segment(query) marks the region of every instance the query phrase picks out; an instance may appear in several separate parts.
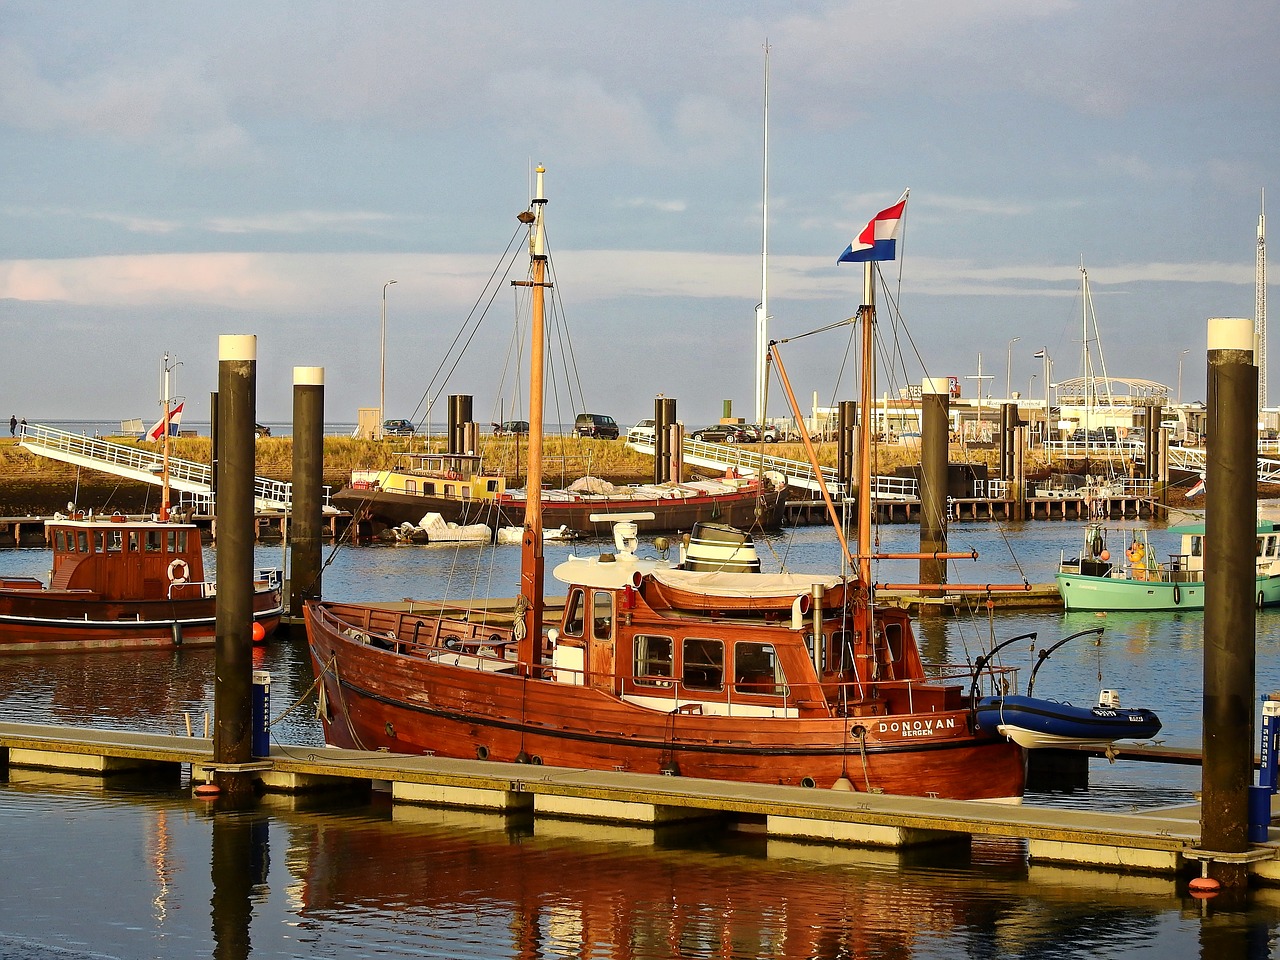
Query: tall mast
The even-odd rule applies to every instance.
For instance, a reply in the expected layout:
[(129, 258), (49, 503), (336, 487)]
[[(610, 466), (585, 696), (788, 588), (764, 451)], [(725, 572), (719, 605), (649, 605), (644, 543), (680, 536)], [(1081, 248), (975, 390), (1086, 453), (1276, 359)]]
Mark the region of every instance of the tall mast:
[(162, 452), (162, 498), (160, 516), (161, 521), (168, 521), (171, 503), (170, 486), (170, 408), (171, 399), (169, 354), (165, 353), (162, 362), (162, 425), (163, 435)]
[(768, 187), (769, 183), (768, 166), (769, 45), (766, 40), (764, 48), (763, 158), (762, 163), (762, 265), (761, 300), (756, 312), (756, 341), (754, 422), (763, 426), (765, 419), (765, 404), (768, 350), (768, 305), (767, 282), (768, 228)]
[(1261, 210), (1258, 223), (1255, 277), (1255, 318), (1256, 360), (1259, 372), (1259, 385), (1258, 401), (1260, 410), (1268, 407), (1267, 371), (1266, 268), (1265, 213), (1265, 190), (1262, 191)]
[(871, 528), (872, 506), (871, 475), (871, 434), (874, 421), (873, 410), (875, 383), (874, 355), (875, 295), (875, 262), (869, 261), (864, 264), (864, 284), (863, 305), (860, 310), (862, 323), (861, 352), (860, 428), (857, 434), (858, 450), (857, 537), (857, 572), (862, 588), (868, 591), (867, 613), (869, 618), (872, 609), (870, 601), (871, 579)]
[(532, 200), (532, 214), (521, 214), (521, 220), (532, 223), (530, 234), (530, 280), (515, 283), (532, 287), (530, 354), (529, 451), (526, 487), (527, 495), (521, 561), (521, 597), (524, 602), (523, 633), (519, 640), (520, 662), (535, 665), (541, 653), (541, 629), (543, 602), (544, 544), (541, 508), (541, 493), (543, 473), (544, 395), (544, 369), (545, 347), (544, 314), (547, 257), (544, 228), (544, 211), (546, 203), (543, 181), (544, 168), (540, 165), (536, 169), (535, 195)]

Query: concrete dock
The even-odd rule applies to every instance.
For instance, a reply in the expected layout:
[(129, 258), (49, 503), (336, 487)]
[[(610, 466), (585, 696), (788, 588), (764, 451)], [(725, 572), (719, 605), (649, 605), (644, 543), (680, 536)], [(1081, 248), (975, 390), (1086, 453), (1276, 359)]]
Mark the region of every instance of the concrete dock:
[[(1197, 872), (1205, 860), (1245, 862), (1257, 881), (1280, 885), (1280, 829), (1242, 855), (1200, 850), (1200, 807), (1192, 804), (1132, 813), (1101, 812), (735, 783), (664, 776), (342, 750), (323, 747), (273, 745), (269, 756), (241, 766), (266, 792), (288, 794), (341, 789), (388, 789), (394, 802), (651, 826), (712, 816), (762, 829), (771, 837), (830, 845), (894, 848), (981, 836), (1024, 840), (1031, 861), (1150, 873)], [(72, 727), (0, 723), (0, 757), (11, 779), (22, 769), (53, 770), (102, 777), (125, 771), (151, 772), (168, 784), (188, 774), (193, 784), (211, 781), (215, 768), (211, 739)]]

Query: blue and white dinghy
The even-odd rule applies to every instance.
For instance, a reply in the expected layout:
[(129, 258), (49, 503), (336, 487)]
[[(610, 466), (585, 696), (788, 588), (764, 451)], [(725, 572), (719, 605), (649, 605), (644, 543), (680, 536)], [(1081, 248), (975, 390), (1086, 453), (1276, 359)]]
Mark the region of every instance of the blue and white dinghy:
[(1096, 706), (1082, 707), (1051, 700), (1026, 696), (999, 696), (983, 698), (976, 706), (976, 721), (979, 729), (1004, 735), (1026, 749), (1081, 746), (1104, 748), (1119, 740), (1141, 740), (1153, 738), (1161, 728), (1161, 721), (1152, 710), (1120, 707), (1117, 691), (1103, 689)]

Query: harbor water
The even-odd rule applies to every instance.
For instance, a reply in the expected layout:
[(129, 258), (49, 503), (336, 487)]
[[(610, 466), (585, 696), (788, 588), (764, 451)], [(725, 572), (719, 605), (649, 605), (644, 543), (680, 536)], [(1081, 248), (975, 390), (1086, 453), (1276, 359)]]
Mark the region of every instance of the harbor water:
[[(431, 956), (469, 958), (600, 957), (1115, 957), (1276, 956), (1280, 925), (1280, 889), (1203, 901), (1189, 897), (1184, 880), (1031, 865), (1020, 842), (986, 841), (890, 853), (788, 843), (701, 825), (651, 830), (409, 807), (361, 797), (266, 797), (253, 811), (221, 811), (191, 796), (190, 785), (13, 770), (0, 783), (4, 868), (0, 873), (0, 958), (299, 957)], [(1024, 687), (1037, 651), (1080, 629), (1105, 627), (1100, 645), (1083, 637), (1058, 649), (1037, 673), (1035, 694), (1080, 704), (1095, 702), (1100, 688), (1117, 690), (1124, 705), (1156, 709), (1164, 723), (1161, 742), (1198, 748), (1203, 617), (1200, 613), (1108, 615), (990, 609), (979, 596), (968, 613), (918, 621), (922, 652), (932, 663), (970, 660), (995, 641), (1034, 631), (1037, 638), (1006, 648), (1005, 665), (1019, 666)], [(0, 657), (0, 719), (199, 735), (213, 704), (214, 651), (192, 649), (167, 652)], [(514, 592), (519, 548), (470, 545), (325, 547), (324, 594), (337, 599), (443, 598), (456, 602)], [(1082, 536), (1079, 524), (1038, 523), (1022, 525), (966, 524), (951, 528), (951, 548), (979, 550), (979, 560), (952, 562), (950, 580), (969, 583), (1049, 582), (1062, 550), (1074, 556)], [(1089, 788), (1028, 794), (1026, 803), (1093, 809), (1150, 809), (1190, 801), (1199, 787), (1199, 768), (1121, 761), (1091, 761)], [(283, 750), (323, 749), (305, 640), (296, 636), (255, 650), (255, 667), (271, 672), (271, 738)], [(757, 539), (766, 569), (833, 569), (839, 561), (831, 534), (813, 526)], [(1280, 611), (1258, 614), (1257, 690), (1280, 689)], [(49, 560), (42, 549), (0, 551), (0, 574), (42, 574)], [(884, 527), (880, 552), (916, 549), (916, 527)], [(875, 572), (882, 582), (914, 580), (916, 561), (888, 561)], [(608, 548), (596, 541), (547, 547), (549, 569), (566, 554)], [(1155, 530), (1150, 541), (1162, 553), (1176, 550), (1176, 536)], [(258, 565), (281, 565), (281, 546), (258, 548)]]

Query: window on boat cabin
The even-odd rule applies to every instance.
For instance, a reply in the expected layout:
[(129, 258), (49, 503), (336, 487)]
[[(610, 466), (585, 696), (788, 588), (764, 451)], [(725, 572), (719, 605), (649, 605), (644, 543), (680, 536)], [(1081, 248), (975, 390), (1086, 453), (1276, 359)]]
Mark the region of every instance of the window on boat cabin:
[[(813, 646), (814, 644), (814, 635), (811, 631), (804, 634), (804, 641), (809, 658), (812, 663), (814, 654)], [(825, 643), (822, 643), (820, 638), (819, 663), (819, 672), (825, 669), (827, 664), (827, 651)]]
[(418, 485), (416, 481), (411, 479), (406, 479), (404, 482), (404, 492), (408, 494), (416, 494)]
[(137, 530), (127, 531), (127, 550), (134, 553), (139, 552), (139, 534)]
[(432, 482), (423, 482), (423, 494), (431, 496), (437, 493), (435, 484)]
[(855, 633), (850, 630), (838, 630), (833, 633), (831, 646), (835, 659), (834, 670), (838, 673), (843, 673), (854, 668), (855, 664)]
[(595, 590), (593, 594), (593, 633), (595, 638), (601, 640), (608, 640), (612, 635), (613, 611), (613, 595), (611, 591), (605, 590)]
[(1273, 558), (1277, 556), (1277, 538), (1273, 536), (1269, 536), (1265, 538), (1265, 547), (1264, 556)]
[(657, 686), (670, 687), (673, 674), (673, 642), (672, 637), (638, 634), (633, 639), (633, 668), (636, 686)]
[(80, 530), (76, 532), (77, 547), (76, 548), (77, 552), (84, 554), (90, 552), (87, 531)]
[(583, 634), (584, 609), (585, 601), (584, 590), (576, 587), (570, 594), (566, 601), (563, 632), (565, 636), (582, 638)]
[[(65, 552), (69, 549), (65, 531), (59, 529), (54, 532), (55, 552)], [(74, 551), (74, 544), (69, 548)]]
[(683, 640), (682, 671), (682, 685), (690, 689), (717, 691), (723, 689), (724, 665), (724, 644), (722, 640), (702, 638), (688, 637)]
[(118, 553), (122, 551), (124, 542), (123, 531), (115, 529), (104, 531), (106, 542), (105, 552)]
[(734, 645), (734, 662), (735, 692), (741, 694), (772, 696), (785, 695), (785, 677), (772, 644), (742, 641)]
[(162, 549), (161, 531), (157, 530), (147, 530), (145, 533), (145, 552), (158, 552)]
[(498, 482), (496, 479), (485, 481), (485, 492), (492, 494), (496, 494), (498, 491)]
[(165, 531), (167, 542), (167, 551), (170, 553), (185, 553), (187, 550), (187, 535), (188, 531), (184, 529)]
[(1190, 537), (1190, 556), (1199, 557), (1203, 555), (1202, 538), (1203, 537), (1196, 535)]
[(883, 643), (889, 661), (896, 661), (900, 658), (903, 649), (902, 642), (902, 626), (897, 623), (877, 623), (877, 631)]

